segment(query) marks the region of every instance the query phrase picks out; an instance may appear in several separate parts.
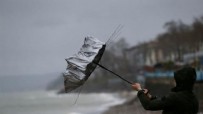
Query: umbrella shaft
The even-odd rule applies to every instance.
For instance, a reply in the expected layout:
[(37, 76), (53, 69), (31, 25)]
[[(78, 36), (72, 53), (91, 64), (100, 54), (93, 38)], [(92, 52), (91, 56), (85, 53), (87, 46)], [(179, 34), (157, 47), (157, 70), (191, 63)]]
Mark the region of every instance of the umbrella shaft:
[(133, 83), (127, 80), (121, 76), (117, 74), (103, 66), (97, 63), (94, 64), (96, 64), (102, 68), (110, 72), (116, 76), (130, 84), (134, 84)]

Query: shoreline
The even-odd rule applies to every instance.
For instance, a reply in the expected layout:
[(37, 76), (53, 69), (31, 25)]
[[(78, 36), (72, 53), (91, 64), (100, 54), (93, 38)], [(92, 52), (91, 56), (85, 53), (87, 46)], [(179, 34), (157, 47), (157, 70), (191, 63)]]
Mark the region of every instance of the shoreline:
[(124, 102), (121, 104), (115, 105), (110, 107), (105, 111), (101, 114), (160, 114), (163, 112), (161, 111), (146, 111), (142, 106), (138, 98), (137, 97), (137, 92), (135, 91), (133, 92), (121, 92), (120, 95), (121, 100), (122, 98), (126, 99), (125, 102)]

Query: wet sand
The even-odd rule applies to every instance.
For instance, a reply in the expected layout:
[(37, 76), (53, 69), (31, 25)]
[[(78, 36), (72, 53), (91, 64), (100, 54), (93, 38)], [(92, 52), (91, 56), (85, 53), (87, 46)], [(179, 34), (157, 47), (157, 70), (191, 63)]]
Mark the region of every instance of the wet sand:
[(110, 109), (106, 111), (102, 114), (161, 114), (161, 111), (146, 111), (141, 105), (138, 99), (135, 98), (135, 101), (130, 103), (125, 103), (120, 105), (114, 106), (110, 108), (108, 108)]

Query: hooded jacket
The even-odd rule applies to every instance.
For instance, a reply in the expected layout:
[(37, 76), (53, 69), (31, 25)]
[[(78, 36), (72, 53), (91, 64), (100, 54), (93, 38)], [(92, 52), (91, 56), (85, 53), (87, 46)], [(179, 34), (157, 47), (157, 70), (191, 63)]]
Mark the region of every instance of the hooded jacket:
[(150, 110), (154, 111), (159, 110), (163, 110), (162, 114), (197, 114), (198, 112), (198, 101), (196, 97), (192, 91), (193, 90), (193, 86), (195, 82), (196, 78), (196, 74), (195, 69), (194, 69), (190, 67), (186, 67), (174, 72), (174, 78), (176, 82), (176, 85), (173, 89), (172, 87), (171, 93), (168, 94), (168, 95), (161, 98), (150, 99), (145, 95), (143, 90), (138, 91), (138, 98), (139, 98), (141, 103), (146, 110)]

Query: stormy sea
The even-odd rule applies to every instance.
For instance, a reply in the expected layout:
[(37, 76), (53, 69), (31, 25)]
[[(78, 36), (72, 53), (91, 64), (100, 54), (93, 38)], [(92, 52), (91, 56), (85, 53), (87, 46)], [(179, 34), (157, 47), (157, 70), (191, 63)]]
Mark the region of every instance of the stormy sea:
[(120, 98), (118, 94), (108, 93), (91, 93), (83, 94), (85, 93), (78, 94), (74, 93), (68, 94), (58, 94), (57, 95), (55, 91), (48, 91), (50, 92), (44, 91), (34, 91), (30, 92), (26, 92), (16, 93), (18, 92), (12, 93), (0, 93), (0, 114), (101, 114), (111, 106), (112, 106), (123, 103), (125, 100)]

